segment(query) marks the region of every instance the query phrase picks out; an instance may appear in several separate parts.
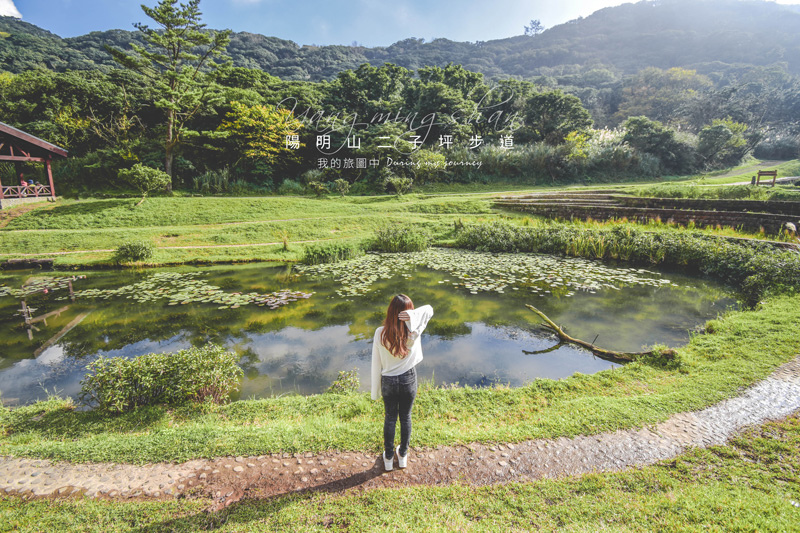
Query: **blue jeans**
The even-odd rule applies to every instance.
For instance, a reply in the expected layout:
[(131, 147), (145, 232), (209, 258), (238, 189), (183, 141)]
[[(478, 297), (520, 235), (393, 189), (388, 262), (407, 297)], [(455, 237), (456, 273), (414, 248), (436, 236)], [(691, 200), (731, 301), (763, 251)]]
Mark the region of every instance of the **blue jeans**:
[(394, 456), (394, 443), (396, 423), (399, 415), (401, 429), (400, 455), (405, 456), (408, 450), (412, 426), (411, 419), (411, 411), (417, 392), (417, 380), (416, 369), (412, 369), (398, 376), (381, 376), (381, 388), (385, 409), (384, 434), (384, 457), (388, 458)]

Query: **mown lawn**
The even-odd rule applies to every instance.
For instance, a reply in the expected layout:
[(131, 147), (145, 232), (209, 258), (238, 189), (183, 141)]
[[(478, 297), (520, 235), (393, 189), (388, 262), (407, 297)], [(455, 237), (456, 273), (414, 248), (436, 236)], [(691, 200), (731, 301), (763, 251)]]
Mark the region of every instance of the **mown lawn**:
[[(31, 254), (42, 254), (79, 251), (84, 253), (55, 256), (58, 265), (96, 265), (110, 262), (113, 251), (124, 241), (149, 240), (159, 248), (150, 264), (172, 264), (197, 261), (297, 260), (305, 247), (302, 241), (359, 240), (369, 237), (379, 227), (394, 223), (408, 223), (422, 226), (435, 235), (444, 237), (458, 219), (467, 222), (497, 215), (490, 214), (490, 200), (470, 197), (426, 198), (410, 195), (399, 199), (394, 197), (332, 198), (151, 198), (137, 208), (134, 200), (64, 200), (55, 205), (47, 204), (9, 219), (0, 233), (0, 258), (6, 259)], [(271, 244), (283, 242), (284, 237), (290, 242), (289, 253)], [(178, 249), (187, 246), (207, 247), (188, 251)]]

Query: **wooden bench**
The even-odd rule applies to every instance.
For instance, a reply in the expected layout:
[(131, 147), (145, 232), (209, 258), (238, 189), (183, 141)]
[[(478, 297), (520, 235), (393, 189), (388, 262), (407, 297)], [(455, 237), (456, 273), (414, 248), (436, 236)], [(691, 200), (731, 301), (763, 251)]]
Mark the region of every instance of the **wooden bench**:
[(758, 171), (755, 183), (756, 186), (760, 185), (761, 178), (772, 178), (772, 186), (774, 187), (776, 182), (777, 176), (777, 170), (772, 170), (770, 171)]

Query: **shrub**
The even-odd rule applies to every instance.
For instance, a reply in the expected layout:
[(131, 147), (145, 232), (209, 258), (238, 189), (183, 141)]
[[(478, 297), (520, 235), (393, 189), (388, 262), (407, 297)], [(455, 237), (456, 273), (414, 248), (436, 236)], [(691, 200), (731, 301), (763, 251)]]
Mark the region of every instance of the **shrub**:
[(373, 238), (369, 244), (369, 249), (372, 251), (396, 253), (397, 252), (413, 252), (425, 250), (430, 246), (431, 241), (430, 237), (426, 232), (411, 226), (402, 226), (394, 225), (377, 230)]
[(394, 193), (398, 196), (401, 196), (409, 191), (413, 184), (413, 179), (410, 178), (400, 177), (394, 175), (390, 175), (384, 179), (384, 187), (387, 192)]
[(118, 357), (107, 358), (101, 357), (88, 365), (88, 373), (81, 383), (82, 387), (79, 397), (84, 404), (103, 410), (119, 413), (150, 405), (179, 405), (191, 401), (204, 401), (209, 400), (219, 403), (226, 401), (231, 393), (236, 390), (243, 371), (238, 365), (238, 356), (216, 345), (208, 345), (201, 348), (192, 348), (172, 353), (160, 354), (152, 353), (129, 359)]
[(311, 182), (325, 182), (325, 174), (322, 170), (316, 169), (312, 169), (306, 171), (300, 175), (300, 183), (307, 185)]
[(626, 133), (623, 140), (640, 152), (650, 154), (658, 158), (667, 172), (682, 174), (691, 170), (695, 165), (696, 151), (695, 147), (691, 145), (692, 139), (679, 135), (673, 130), (656, 121), (650, 119), (644, 116), (629, 117), (622, 126)]
[(446, 158), (444, 154), (424, 149), (414, 150), (409, 159), (415, 164), (411, 168), (414, 174), (414, 178), (421, 184), (438, 181), (440, 176), (444, 174), (446, 170)]
[(300, 195), (304, 194), (305, 190), (304, 186), (300, 183), (290, 179), (288, 179), (283, 181), (283, 182), (278, 189), (278, 193), (282, 195)]
[(119, 246), (116, 251), (114, 257), (115, 262), (120, 263), (143, 261), (149, 259), (154, 255), (155, 249), (155, 245), (149, 241), (141, 240), (143, 241), (132, 241), (126, 242)]
[(364, 254), (363, 248), (353, 243), (332, 242), (309, 246), (305, 250), (301, 262), (310, 265), (325, 263), (334, 263), (351, 259), (358, 257)]
[(311, 193), (315, 194), (318, 198), (324, 195), (329, 193), (330, 191), (325, 183), (318, 181), (311, 181), (307, 183), (307, 188)]
[(339, 371), (338, 376), (327, 390), (326, 393), (339, 394), (347, 394), (358, 391), (360, 384), (357, 368), (349, 371)]
[(193, 186), (195, 190), (204, 194), (216, 194), (226, 192), (229, 190), (231, 179), (230, 171), (227, 167), (220, 170), (210, 170), (193, 178)]
[(342, 197), (346, 196), (350, 189), (351, 185), (347, 180), (339, 178), (334, 181), (334, 185), (336, 190)]
[(289, 251), (289, 241), (290, 235), (288, 231), (284, 229), (280, 230), (275, 232), (277, 238), (281, 240), (282, 246), (283, 251)]
[(128, 183), (141, 192), (142, 196), (141, 204), (150, 192), (168, 189), (171, 184), (171, 180), (170, 176), (161, 170), (149, 167), (139, 163), (128, 169), (123, 169), (118, 172), (118, 177), (120, 180)]
[(754, 156), (759, 159), (771, 159), (788, 160), (800, 157), (800, 135), (793, 135), (787, 132), (770, 133), (755, 147)]

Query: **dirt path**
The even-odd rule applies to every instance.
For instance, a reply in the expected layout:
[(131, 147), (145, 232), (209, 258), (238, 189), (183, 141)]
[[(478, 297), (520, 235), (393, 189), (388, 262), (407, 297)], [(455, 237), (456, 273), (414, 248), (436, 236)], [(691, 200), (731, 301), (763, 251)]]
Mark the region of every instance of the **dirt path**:
[[(786, 177), (778, 178), (774, 181), (776, 185), (785, 184), (789, 184), (793, 183), (798, 180), (798, 177)], [(738, 182), (727, 185), (751, 185), (752, 181), (748, 181), (744, 182)], [(767, 180), (766, 182), (762, 180), (762, 186), (767, 186), (772, 184), (772, 180)]]
[(380, 455), (358, 452), (336, 452), (264, 455), (248, 457), (224, 457), (208, 460), (195, 460), (179, 464), (154, 464), (146, 465), (53, 463), (49, 460), (0, 457), (0, 490), (28, 497), (85, 496), (110, 499), (167, 499), (177, 497), (204, 497), (214, 499), (214, 509), (223, 508), (243, 498), (268, 498), (305, 491), (338, 493), (356, 487), (362, 490), (413, 485), (469, 484), (474, 486), (577, 475), (590, 472), (617, 471), (674, 457), (688, 448), (722, 444), (746, 427), (787, 416), (800, 410), (800, 356), (779, 368), (767, 379), (744, 391), (738, 396), (697, 412), (678, 413), (657, 426), (571, 438), (534, 440), (514, 444), (446, 446), (433, 449), (411, 448), (408, 469), (385, 473)]
[[(722, 174), (710, 176), (708, 177), (712, 179), (730, 177), (753, 172), (754, 173), (760, 170), (777, 166), (786, 162), (785, 160), (767, 160), (743, 168), (739, 168), (731, 170)], [(749, 180), (746, 184), (750, 184)]]

